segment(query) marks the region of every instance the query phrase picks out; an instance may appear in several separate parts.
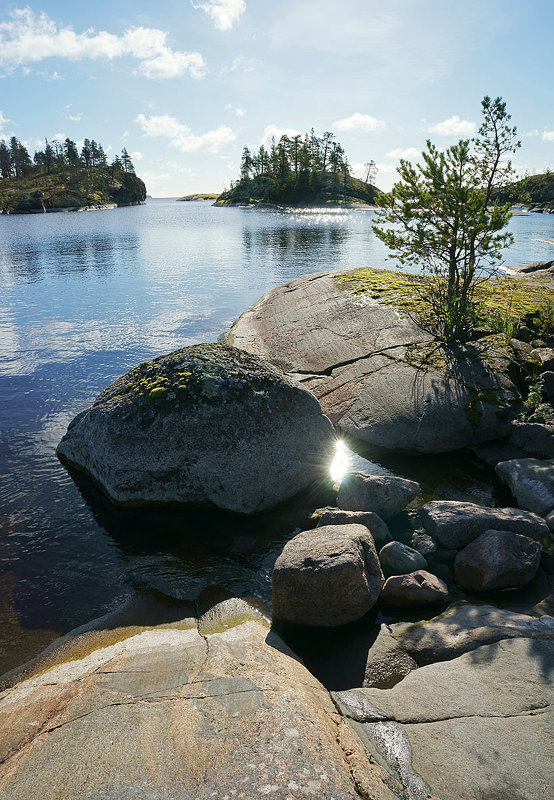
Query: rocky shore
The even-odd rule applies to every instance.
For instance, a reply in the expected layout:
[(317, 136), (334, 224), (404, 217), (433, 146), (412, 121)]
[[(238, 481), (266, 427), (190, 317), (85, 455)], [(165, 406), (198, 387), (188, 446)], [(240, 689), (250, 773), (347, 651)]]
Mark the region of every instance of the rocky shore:
[[(508, 300), (518, 320), (508, 332), (485, 327), (466, 345), (447, 349), (422, 328), (408, 278), (378, 270), (310, 275), (274, 289), (241, 316), (220, 344), (192, 346), (143, 364), (118, 379), (72, 422), (57, 451), (64, 462), (94, 478), (112, 501), (121, 504), (207, 504), (245, 515), (279, 505), (316, 484), (325, 486), (330, 505), (316, 509), (284, 546), (273, 567), (271, 616), (240, 597), (217, 603), (180, 604), (149, 597), (158, 609), (127, 608), (65, 636), (36, 661), (5, 677), (0, 709), (5, 734), (0, 761), (0, 800), (61, 797), (130, 800), (139, 796), (171, 798), (372, 798), (376, 800), (537, 800), (553, 787), (554, 525), (554, 334), (546, 312), (554, 297), (549, 266), (492, 285), (485, 301), (498, 308)], [(402, 453), (433, 454), (468, 448), (495, 471), (509, 501), (495, 507), (423, 495), (419, 483), (397, 475), (348, 470), (333, 482), (328, 471), (338, 436)], [(357, 682), (329, 690), (310, 673), (291, 644), (312, 636), (324, 643), (338, 630), (352, 633), (380, 624), (356, 655), (362, 668)], [(328, 655), (336, 663), (351, 656), (339, 650)]]

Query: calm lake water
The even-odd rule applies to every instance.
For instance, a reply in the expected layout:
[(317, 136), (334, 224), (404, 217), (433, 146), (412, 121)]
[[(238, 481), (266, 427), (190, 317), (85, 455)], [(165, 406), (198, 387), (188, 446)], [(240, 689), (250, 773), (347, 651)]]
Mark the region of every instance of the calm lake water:
[[(178, 599), (195, 599), (202, 593), (227, 593), (269, 599), (272, 566), (278, 551), (297, 525), (299, 510), (247, 521), (215, 512), (176, 511), (169, 513), (115, 510), (85, 481), (77, 485), (56, 459), (55, 448), (74, 415), (90, 404), (107, 383), (141, 361), (196, 342), (216, 340), (241, 312), (271, 287), (316, 270), (370, 265), (387, 267), (385, 249), (371, 232), (371, 211), (286, 212), (212, 208), (209, 204), (154, 200), (141, 207), (86, 213), (0, 217), (0, 673), (32, 656), (56, 636), (109, 610), (139, 591), (153, 588)], [(426, 491), (437, 496), (465, 497), (494, 502), (489, 477), (472, 472), (460, 461), (434, 459), (407, 461), (382, 458), (379, 463), (409, 477), (423, 478)], [(554, 239), (554, 215), (535, 215), (511, 219), (516, 244), (506, 255), (507, 265), (554, 257), (554, 245), (540, 240)]]

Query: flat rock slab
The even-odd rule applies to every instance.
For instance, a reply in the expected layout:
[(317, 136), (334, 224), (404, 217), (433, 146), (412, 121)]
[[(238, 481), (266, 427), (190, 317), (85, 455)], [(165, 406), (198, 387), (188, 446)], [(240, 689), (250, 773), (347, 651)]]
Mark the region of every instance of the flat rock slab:
[(492, 508), (466, 502), (446, 500), (442, 501), (431, 501), (422, 507), (422, 521), (427, 533), (448, 549), (462, 549), (479, 536), (491, 529), (507, 531), (531, 538), (538, 541), (549, 534), (547, 524), (536, 514), (514, 508)]
[(335, 693), (335, 698), (375, 760), (400, 779), (407, 788), (405, 796), (411, 800), (425, 798), (426, 792), (440, 798), (533, 800), (548, 796), (554, 785), (554, 641), (515, 639), (491, 644), (447, 662), (426, 666), (411, 673), (390, 690), (360, 689)]
[(546, 516), (554, 507), (554, 459), (542, 460), (531, 458), (519, 458), (501, 462), (495, 468), (498, 475), (509, 487), (519, 506), (542, 516)]
[(407, 316), (403, 316), (392, 306), (354, 294), (336, 279), (340, 273), (326, 272), (306, 276), (274, 289), (244, 313), (225, 336), (228, 343), (261, 356), (290, 374), (315, 394), (327, 415), (339, 430), (380, 447), (417, 452), (445, 452), (496, 437), (507, 432), (506, 419), (512, 417), (512, 405), (519, 402), (517, 393), (508, 376), (511, 354), (496, 338), (467, 346), (465, 353), (443, 350)]
[(416, 667), (452, 659), (486, 645), (506, 639), (519, 638), (538, 639), (554, 639), (554, 617), (546, 615), (538, 617), (485, 605), (453, 605), (441, 614), (430, 619), (415, 623), (394, 623), (390, 625), (382, 625), (378, 636), (369, 652), (365, 671), (364, 686), (385, 688), (393, 686)]
[(254, 800), (267, 796), (279, 800), (304, 799), (355, 800), (361, 795), (390, 800), (401, 796), (386, 786), (382, 769), (370, 763), (360, 742), (335, 707), (328, 694), (278, 638), (260, 620), (249, 620), (223, 631), (206, 634), (192, 621), (194, 627), (162, 626), (93, 650), (19, 683), (0, 695), (0, 800), (138, 800), (192, 800), (232, 797)]

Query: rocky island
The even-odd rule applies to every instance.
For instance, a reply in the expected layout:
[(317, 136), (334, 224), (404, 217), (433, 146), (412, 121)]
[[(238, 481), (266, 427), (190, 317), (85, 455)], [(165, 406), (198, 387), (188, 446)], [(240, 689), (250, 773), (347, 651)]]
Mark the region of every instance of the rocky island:
[(126, 149), (109, 164), (101, 145), (87, 139), (79, 155), (75, 142), (68, 139), (63, 143), (46, 141), (44, 150), (36, 151), (32, 160), (25, 146), (13, 136), (8, 145), (0, 140), (0, 212), (4, 214), (35, 213), (97, 209), (142, 204), (146, 199), (146, 188), (144, 183), (136, 174), (131, 160)]
[(326, 131), (320, 139), (312, 130), (310, 134), (295, 137), (282, 136), (277, 143), (274, 139), (268, 150), (262, 144), (259, 151), (250, 152), (248, 146), (243, 149), (240, 179), (218, 197), (214, 205), (221, 206), (239, 205), (244, 206), (276, 205), (293, 206), (344, 206), (349, 207), (373, 205), (379, 192), (372, 184), (376, 171), (373, 161), (367, 164), (365, 182), (350, 175), (350, 167), (343, 148), (334, 138), (332, 133)]

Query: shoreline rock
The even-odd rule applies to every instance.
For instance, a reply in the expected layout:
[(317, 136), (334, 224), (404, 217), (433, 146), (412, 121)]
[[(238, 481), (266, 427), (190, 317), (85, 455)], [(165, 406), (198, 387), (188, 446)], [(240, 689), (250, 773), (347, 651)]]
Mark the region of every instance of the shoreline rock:
[(331, 426), (314, 397), (257, 357), (222, 345), (196, 345), (144, 363), (112, 383), (89, 408), (75, 417), (58, 447), (58, 456), (66, 463), (86, 472), (103, 488), (113, 502), (123, 504), (170, 503), (208, 504), (247, 515), (275, 506), (298, 493), (327, 473), (335, 438)]
[[(446, 452), (509, 434), (521, 402), (520, 395), (509, 375), (513, 354), (501, 336), (489, 336), (460, 348), (447, 348), (439, 344), (410, 317), (409, 312), (396, 307), (393, 287), (383, 291), (381, 301), (357, 291), (341, 272), (319, 272), (290, 282), (272, 290), (242, 314), (222, 340), (267, 359), (313, 392), (338, 430), (375, 446), (399, 451), (430, 453)], [(361, 270), (361, 274), (394, 287), (399, 274), (385, 270)]]

